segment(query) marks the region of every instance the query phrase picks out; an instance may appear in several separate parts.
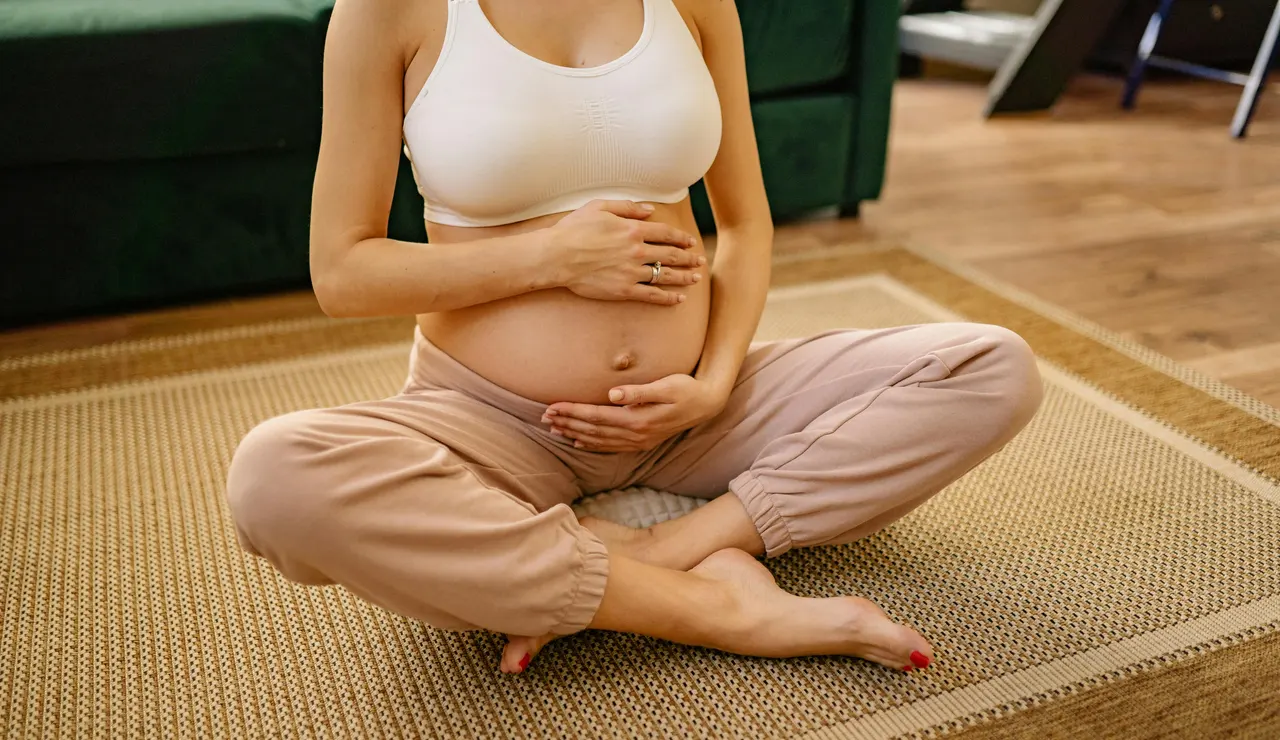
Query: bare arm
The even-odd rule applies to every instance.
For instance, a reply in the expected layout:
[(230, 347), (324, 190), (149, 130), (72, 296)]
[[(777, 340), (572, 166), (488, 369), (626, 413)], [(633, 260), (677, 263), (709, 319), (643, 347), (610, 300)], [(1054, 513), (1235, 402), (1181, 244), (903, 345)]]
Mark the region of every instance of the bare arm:
[(717, 247), (711, 272), (712, 300), (709, 328), (702, 356), (694, 377), (709, 384), (726, 399), (737, 376), (763, 310), (770, 279), (773, 227), (761, 172), (749, 102), (741, 28), (736, 8), (732, 0), (697, 0), (692, 5), (703, 48), (703, 56), (715, 83), (722, 110), (722, 142), (717, 157), (704, 179), (717, 224)]
[(665, 265), (695, 267), (697, 258), (684, 251), (693, 241), (675, 228), (642, 221), (649, 213), (635, 204), (612, 202), (590, 204), (551, 228), (453, 245), (420, 244), (387, 239), (386, 230), (398, 167), (403, 121), (403, 78), (415, 31), (402, 7), (404, 0), (337, 0), (325, 45), (322, 134), (313, 193), (310, 258), (313, 287), (323, 310), (334, 316), (402, 315), (445, 311), (498, 300), (534, 290), (563, 286), (588, 297), (607, 300), (637, 300), (673, 306), (678, 294), (638, 283), (651, 273), (642, 264), (659, 260)]

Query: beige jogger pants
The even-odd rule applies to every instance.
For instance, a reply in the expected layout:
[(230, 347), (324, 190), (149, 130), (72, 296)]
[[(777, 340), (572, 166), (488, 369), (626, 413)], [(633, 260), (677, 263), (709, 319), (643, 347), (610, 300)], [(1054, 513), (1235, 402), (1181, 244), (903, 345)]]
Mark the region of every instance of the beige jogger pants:
[(952, 323), (867, 331), (842, 331), (752, 346), (722, 414), (643, 453), (606, 453), (578, 450), (539, 422), (546, 406), (511, 393), (467, 369), (417, 333), (407, 385), (393, 398), (288, 414), (258, 425), (239, 445), (228, 474), (228, 498), (241, 544), (293, 580), (309, 584), (338, 584), (384, 608), (444, 629), (483, 629), (520, 635), (567, 634), (586, 628), (600, 603), (609, 571), (604, 543), (578, 523), (569, 504), (584, 494), (640, 484), (682, 495), (711, 498), (727, 492), (737, 496), (756, 525), (771, 558), (796, 547), (843, 543), (865, 536), (900, 518), (1004, 445), (1031, 419), (1041, 400), (1041, 385), (1032, 352), (1016, 334), (997, 326)]

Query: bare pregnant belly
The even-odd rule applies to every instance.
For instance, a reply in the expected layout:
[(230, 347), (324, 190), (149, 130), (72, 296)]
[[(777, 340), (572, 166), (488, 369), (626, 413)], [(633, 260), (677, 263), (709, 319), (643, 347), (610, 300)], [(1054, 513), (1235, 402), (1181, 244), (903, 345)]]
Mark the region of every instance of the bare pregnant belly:
[[(418, 321), (425, 335), (442, 350), (478, 374), (516, 394), (544, 403), (568, 401), (606, 405), (608, 390), (621, 384), (644, 384), (671, 374), (691, 373), (699, 361), (708, 324), (711, 282), (705, 266), (703, 280), (693, 286), (666, 289), (686, 294), (686, 302), (673, 306), (660, 306), (632, 301), (604, 301), (582, 298), (566, 289), (544, 290), (454, 311), (418, 316)], [(432, 244), (456, 243), (547, 227), (565, 215), (559, 214), (501, 227), (472, 229), (428, 224)], [(671, 224), (696, 236), (697, 232), (688, 200), (678, 204), (654, 204), (657, 210), (648, 220)], [(695, 252), (705, 253), (700, 240)]]

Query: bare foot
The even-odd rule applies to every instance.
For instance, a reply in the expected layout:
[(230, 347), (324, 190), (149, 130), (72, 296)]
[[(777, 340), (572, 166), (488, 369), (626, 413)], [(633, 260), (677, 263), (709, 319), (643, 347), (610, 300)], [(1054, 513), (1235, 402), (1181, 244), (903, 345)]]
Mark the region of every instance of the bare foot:
[(933, 656), (932, 648), (922, 636), (908, 627), (892, 622), (884, 612), (872, 602), (859, 597), (806, 598), (789, 594), (778, 587), (771, 573), (751, 555), (739, 550), (727, 549), (714, 553), (693, 569), (692, 573), (729, 584), (743, 618), (722, 636), (723, 643), (714, 646), (729, 652), (764, 657), (792, 657), (804, 655), (847, 655), (866, 659), (889, 667), (908, 671), (928, 666)]
[[(700, 644), (733, 653), (764, 657), (793, 657), (805, 655), (846, 655), (866, 659), (892, 668), (909, 671), (927, 667), (933, 659), (933, 649), (923, 637), (908, 627), (892, 622), (876, 604), (859, 597), (807, 598), (791, 595), (778, 587), (771, 573), (750, 554), (729, 548), (712, 554), (690, 572), (727, 586), (737, 611), (736, 618), (726, 619), (724, 629)], [(559, 635), (548, 634), (540, 637), (508, 636), (499, 668), (505, 673), (522, 673), (541, 650)]]
[(504, 649), (500, 664), (500, 670), (504, 673), (520, 673), (527, 669), (533, 658), (550, 642), (561, 635), (548, 634), (540, 637), (530, 637), (510, 635), (506, 636), (508, 641)]
[[(632, 528), (594, 517), (583, 517), (578, 521), (604, 542), (610, 553), (655, 565), (663, 565), (653, 560), (649, 545), (654, 541), (651, 530)], [(545, 645), (560, 636), (553, 633), (539, 637), (507, 635), (507, 641), (500, 664), (500, 670), (504, 673), (522, 673)]]

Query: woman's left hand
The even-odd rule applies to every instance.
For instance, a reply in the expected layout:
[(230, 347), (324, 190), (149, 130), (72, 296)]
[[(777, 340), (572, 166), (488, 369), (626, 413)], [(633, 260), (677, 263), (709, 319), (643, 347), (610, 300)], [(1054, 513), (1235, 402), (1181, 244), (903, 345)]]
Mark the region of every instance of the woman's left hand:
[(550, 424), (552, 432), (573, 440), (576, 448), (606, 452), (626, 452), (652, 449), (664, 440), (714, 417), (723, 407), (728, 397), (707, 383), (685, 374), (674, 374), (645, 385), (618, 386), (610, 391), (610, 400), (618, 405), (607, 406), (573, 403), (552, 403), (542, 418), (543, 423)]

